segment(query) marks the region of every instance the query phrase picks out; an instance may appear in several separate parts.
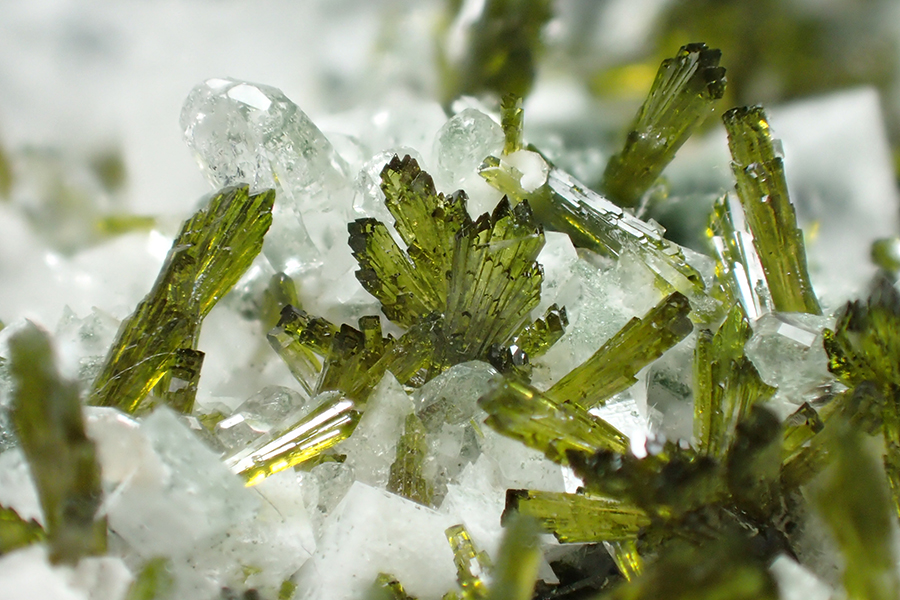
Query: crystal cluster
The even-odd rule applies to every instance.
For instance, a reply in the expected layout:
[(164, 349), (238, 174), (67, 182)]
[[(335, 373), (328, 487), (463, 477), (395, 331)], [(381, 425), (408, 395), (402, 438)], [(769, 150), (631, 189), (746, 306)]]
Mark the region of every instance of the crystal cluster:
[[(447, 119), (433, 102), (375, 115), (359, 138), (324, 132), (277, 88), (231, 79), (209, 79), (190, 92), (180, 119), (186, 140), (214, 190), (182, 225), (149, 292), (122, 321), (98, 308), (82, 319), (68, 309), (54, 337), (30, 321), (11, 324), (0, 335), (0, 599), (9, 584), (31, 596), (120, 600), (190, 598), (498, 600), (744, 598), (897, 598), (900, 588), (893, 538), (900, 512), (900, 296), (888, 241), (874, 251), (882, 267), (866, 298), (820, 301), (784, 158), (762, 107), (737, 107), (723, 113), (733, 179), (707, 207), (702, 247), (677, 244), (650, 215), (668, 200), (662, 172), (727, 94), (720, 51), (689, 43), (663, 62), (621, 148), (610, 156), (594, 191), (557, 163), (555, 150), (529, 144), (522, 98), (530, 91), (541, 26), (550, 18), (549, 3), (488, 1), (477, 19), (457, 18), (443, 33)], [(493, 102), (457, 97), (486, 92)]]

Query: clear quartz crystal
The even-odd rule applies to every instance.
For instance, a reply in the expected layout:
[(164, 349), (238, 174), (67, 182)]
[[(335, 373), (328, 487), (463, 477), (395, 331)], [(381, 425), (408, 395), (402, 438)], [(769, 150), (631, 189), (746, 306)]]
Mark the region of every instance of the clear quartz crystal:
[(78, 381), (84, 389), (89, 386), (99, 372), (109, 348), (114, 340), (120, 324), (119, 320), (102, 310), (95, 307), (89, 315), (81, 319), (70, 309), (66, 307), (56, 329), (54, 337), (58, 350), (60, 370), (64, 377)]
[(305, 399), (299, 392), (280, 386), (271, 386), (263, 389), (240, 405), (230, 416), (218, 422), (215, 427), (215, 435), (228, 451), (235, 451), (243, 448), (268, 431), (292, 412), (303, 407)]
[(836, 382), (827, 369), (828, 360), (824, 351), (821, 330), (831, 324), (830, 318), (800, 313), (766, 313), (753, 326), (754, 334), (745, 346), (746, 353), (757, 369), (763, 381), (778, 388), (773, 401), (773, 407), (784, 417), (804, 402), (811, 401), (820, 396)]
[(647, 368), (645, 373), (646, 395), (646, 402), (651, 423), (655, 431), (663, 434), (668, 440), (691, 440), (693, 428), (693, 403), (692, 368), (695, 340), (695, 336), (691, 335), (667, 352)]
[(454, 188), (463, 187), (467, 181), (477, 176), (476, 170), (488, 155), (498, 155), (502, 150), (504, 142), (503, 130), (495, 120), (486, 114), (474, 108), (466, 108), (448, 120), (439, 130), (434, 140), (434, 153), (437, 163), (436, 177), (439, 184), (443, 183)]
[(328, 250), (345, 239), (352, 192), (347, 180), (346, 166), (325, 136), (308, 117), (277, 88), (230, 79), (210, 79), (194, 88), (184, 103), (181, 116), (181, 125), (187, 142), (194, 152), (203, 171), (215, 188), (238, 183), (249, 183), (253, 191), (274, 187), (278, 192), (273, 224), (263, 251), (277, 270), (291, 273), (317, 265)]

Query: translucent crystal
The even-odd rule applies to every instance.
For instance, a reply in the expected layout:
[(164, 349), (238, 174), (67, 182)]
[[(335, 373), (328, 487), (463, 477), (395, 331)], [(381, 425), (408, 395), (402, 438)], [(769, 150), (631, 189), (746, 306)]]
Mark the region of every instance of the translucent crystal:
[(268, 432), (292, 412), (303, 406), (305, 398), (295, 391), (282, 387), (267, 387), (243, 403), (228, 417), (218, 422), (215, 427), (216, 436), (228, 450), (235, 451), (243, 448), (260, 436)]
[(436, 135), (434, 149), (438, 167), (436, 175), (442, 184), (449, 189), (465, 188), (468, 181), (474, 180), (477, 175), (476, 170), (486, 156), (500, 154), (504, 141), (504, 134), (500, 126), (493, 118), (474, 108), (466, 108), (446, 121)]
[(325, 523), (315, 554), (303, 567), (298, 576), (298, 596), (312, 600), (348, 600), (359, 598), (380, 572), (393, 573), (403, 584), (409, 594), (416, 597), (439, 597), (454, 586), (456, 577), (452, 553), (443, 532), (454, 523), (451, 518), (395, 495), (356, 482)]
[(460, 597), (466, 600), (476, 600), (485, 598), (487, 591), (485, 579), (489, 577), (489, 571), (492, 566), (489, 556), (475, 547), (464, 525), (456, 525), (449, 528), (444, 532), (454, 554), (454, 561), (457, 572), (457, 581), (461, 591)]
[(340, 452), (347, 455), (345, 464), (353, 469), (356, 479), (373, 486), (385, 488), (388, 482), (390, 468), (396, 457), (398, 441), (403, 433), (405, 420), (413, 410), (413, 404), (401, 385), (391, 373), (387, 373), (378, 384), (367, 402), (365, 410), (359, 424), (350, 438), (340, 446)]
[(4, 584), (2, 592), (4, 599), (15, 600), (49, 599), (60, 600), (126, 600), (132, 575), (121, 559), (112, 557), (86, 558), (74, 567), (53, 565), (49, 559), (47, 548), (41, 544), (0, 557), (0, 579)]
[(675, 291), (641, 318), (633, 318), (586, 361), (577, 367), (546, 391), (548, 396), (557, 400), (571, 402), (588, 409), (601, 405), (614, 395), (625, 390), (636, 382), (635, 376), (639, 370), (660, 356), (691, 332), (693, 326), (687, 316), (690, 311), (690, 306), (685, 296)]
[(184, 103), (181, 116), (181, 125), (187, 142), (194, 152), (201, 167), (214, 187), (245, 183), (255, 190), (276, 188), (279, 198), (272, 235), (267, 241), (265, 253), (277, 270), (291, 273), (318, 261), (343, 236), (341, 231), (349, 216), (350, 193), (342, 162), (327, 139), (305, 114), (278, 89), (231, 79), (211, 79), (193, 89)]
[[(142, 423), (138, 432), (146, 441), (140, 454), (131, 458), (132, 468), (121, 473), (122, 481), (104, 465), (104, 479), (115, 485), (115, 492), (107, 506), (111, 529), (124, 539), (137, 553), (146, 558), (158, 556), (185, 557), (195, 548), (214, 541), (239, 522), (252, 518), (256, 511), (257, 503), (251, 492), (245, 489), (240, 478), (234, 476), (221, 462), (218, 456), (206, 447), (173, 412), (163, 407), (158, 409)], [(101, 422), (94, 436), (104, 455), (117, 453), (114, 445), (129, 438), (116, 434), (122, 426), (113, 422), (105, 426)]]
[(78, 381), (84, 390), (97, 375), (107, 352), (114, 339), (120, 323), (114, 316), (98, 308), (94, 308), (91, 313), (83, 318), (79, 318), (71, 309), (65, 310), (56, 328), (54, 338), (59, 349), (61, 373), (66, 377)]
[(310, 400), (308, 407), (291, 414), (269, 432), (241, 451), (228, 457), (225, 463), (232, 471), (245, 479), (248, 485), (255, 485), (271, 475), (314, 458), (349, 436), (357, 425), (361, 415), (355, 403), (336, 392), (325, 392)]
[(692, 372), (694, 337), (690, 336), (668, 351), (659, 359), (651, 364), (646, 372), (646, 401), (651, 421), (655, 430), (663, 434), (667, 439), (674, 440), (682, 439), (690, 441), (693, 430), (693, 391)]
[(786, 554), (782, 554), (775, 559), (770, 566), (770, 570), (775, 578), (778, 585), (780, 597), (784, 600), (828, 600), (832, 597), (833, 591), (831, 587), (820, 579), (811, 571)]
[(831, 321), (826, 318), (800, 313), (768, 313), (761, 318), (753, 325), (753, 335), (745, 346), (746, 354), (753, 362), (763, 381), (772, 386), (778, 388), (774, 400), (779, 406), (790, 407), (789, 412), (803, 402), (811, 401), (822, 394), (833, 382), (833, 377), (827, 372), (827, 358), (825, 354), (821, 332)]
[(202, 322), (216, 303), (240, 278), (261, 249), (263, 237), (269, 228), (274, 192), (252, 195), (244, 188), (224, 188), (213, 195), (206, 204), (184, 223), (150, 292), (123, 323), (98, 375), (93, 384), (89, 403), (100, 406), (114, 406), (132, 414), (137, 410), (148, 393), (172, 366), (180, 350), (195, 350)]

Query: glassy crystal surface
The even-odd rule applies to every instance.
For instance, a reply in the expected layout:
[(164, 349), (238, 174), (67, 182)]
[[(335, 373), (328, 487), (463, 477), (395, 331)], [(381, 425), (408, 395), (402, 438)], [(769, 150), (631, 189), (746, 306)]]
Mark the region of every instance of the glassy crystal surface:
[(491, 117), (475, 108), (466, 108), (446, 121), (435, 137), (434, 148), (438, 168), (435, 176), (450, 189), (465, 188), (467, 183), (475, 179), (477, 169), (487, 155), (499, 155), (504, 143), (504, 134), (499, 124)]
[(731, 109), (723, 115), (733, 161), (732, 167), (737, 183), (737, 192), (742, 204), (766, 278), (775, 309), (784, 312), (803, 312), (821, 315), (821, 309), (809, 278), (803, 236), (797, 225), (795, 210), (789, 198), (782, 157), (777, 152), (770, 133), (767, 118), (761, 107)]
[[(110, 528), (125, 540), (137, 553), (146, 558), (161, 556), (178, 557), (182, 560), (194, 549), (224, 535), (229, 528), (246, 519), (251, 519), (256, 512), (257, 502), (250, 491), (245, 489), (242, 480), (230, 472), (220, 461), (171, 410), (161, 407), (145, 419), (138, 430), (139, 436), (145, 440), (142, 453), (134, 457), (131, 469), (122, 473), (123, 479), (117, 482), (116, 496), (108, 505)], [(117, 425), (111, 424), (105, 428), (111, 434), (103, 434), (103, 427), (94, 436), (101, 448), (106, 444), (115, 444)], [(104, 479), (112, 476), (104, 468)]]
[(705, 44), (695, 43), (681, 47), (675, 57), (663, 60), (647, 98), (637, 114), (629, 132), (624, 149), (610, 159), (603, 177), (602, 188), (609, 198), (621, 206), (635, 206), (694, 130), (712, 111), (714, 101), (722, 97), (725, 90), (725, 68), (717, 65), (722, 54), (719, 50), (707, 48)]
[(283, 387), (276, 386), (265, 388), (239, 406), (232, 414), (215, 425), (215, 433), (220, 442), (230, 451), (242, 449), (260, 436), (266, 434), (292, 412), (303, 406), (305, 398), (297, 392)]
[(181, 116), (181, 125), (186, 139), (208, 179), (216, 187), (247, 183), (254, 192), (272, 187), (278, 191), (279, 198), (272, 235), (267, 241), (265, 253), (277, 270), (291, 273), (322, 260), (325, 254), (340, 237), (350, 209), (350, 194), (344, 171), (345, 166), (325, 136), (305, 114), (278, 89), (233, 79), (210, 79), (194, 88), (185, 101)]
[(217, 302), (240, 278), (261, 249), (263, 237), (270, 226), (274, 191), (251, 195), (246, 187), (225, 188), (212, 196), (207, 204), (183, 224), (152, 289), (131, 315), (123, 321), (116, 338), (93, 385), (89, 401), (93, 405), (115, 407), (130, 413), (135, 412), (148, 393), (177, 361), (179, 351), (195, 349), (202, 321)]

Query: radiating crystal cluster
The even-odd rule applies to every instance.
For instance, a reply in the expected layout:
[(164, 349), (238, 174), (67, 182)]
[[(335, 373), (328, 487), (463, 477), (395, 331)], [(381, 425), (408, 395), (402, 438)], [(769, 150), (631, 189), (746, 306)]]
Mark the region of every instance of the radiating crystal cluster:
[[(535, 33), (550, 16), (546, 2), (531, 2), (526, 9), (496, 0), (476, 21), (457, 20), (445, 41), (447, 93), (513, 91), (492, 103), (466, 98), (446, 105), (408, 100), (369, 115), (359, 138), (324, 132), (278, 89), (243, 81), (211, 78), (190, 92), (180, 118), (185, 138), (214, 189), (175, 236), (156, 281), (130, 315), (120, 321), (99, 307), (83, 319), (68, 309), (54, 337), (27, 321), (0, 331), (0, 599), (5, 580), (34, 594), (87, 599), (257, 598), (474, 600), (797, 598), (845, 592), (851, 598), (895, 599), (900, 589), (892, 538), (900, 512), (900, 298), (884, 242), (881, 271), (867, 298), (849, 302), (832, 314), (816, 293), (784, 160), (762, 107), (733, 108), (723, 115), (734, 178), (710, 206), (701, 249), (679, 244), (650, 216), (666, 200), (661, 173), (724, 96), (726, 82), (719, 51), (691, 43), (663, 63), (625, 139), (594, 186), (581, 182), (528, 140), (522, 96), (530, 90)], [(470, 43), (453, 49), (457, 33)]]

